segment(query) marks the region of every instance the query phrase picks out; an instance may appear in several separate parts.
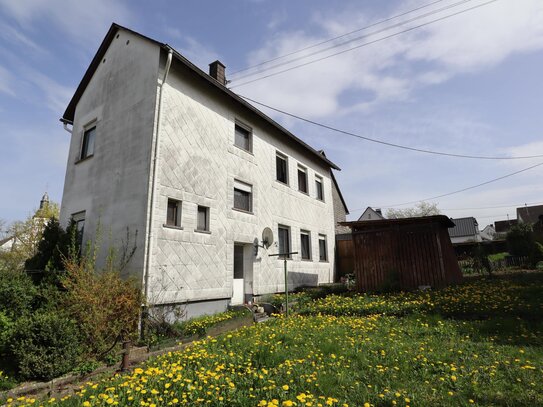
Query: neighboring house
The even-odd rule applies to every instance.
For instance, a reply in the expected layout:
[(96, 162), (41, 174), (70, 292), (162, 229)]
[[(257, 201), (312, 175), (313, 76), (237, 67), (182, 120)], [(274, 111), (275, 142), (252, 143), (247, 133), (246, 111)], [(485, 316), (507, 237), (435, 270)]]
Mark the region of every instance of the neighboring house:
[(474, 217), (467, 217), (461, 218), (451, 219), (455, 226), (448, 229), (449, 235), (453, 244), (459, 243), (474, 242), (481, 242), (482, 240), (478, 227), (478, 223)]
[[(289, 287), (333, 282), (335, 224), (332, 169), (340, 169), (325, 157), (226, 87), (225, 68), (218, 60), (210, 65), (210, 74), (204, 73), (172, 48), (113, 23), (60, 120), (66, 125), (73, 125), (61, 210), (61, 223), (66, 224), (73, 218), (84, 231), (83, 240), (94, 239), (99, 223), (114, 242), (120, 242), (127, 229), (137, 232), (137, 249), (126, 270), (140, 280), (148, 302), (153, 305), (186, 305), (187, 316), (224, 311), (229, 304), (240, 304), (260, 295), (284, 291), (283, 259), (269, 255), (295, 251), (288, 259)], [(269, 248), (254, 247), (266, 227), (272, 228), (275, 243)]]
[(496, 233), (495, 229), (493, 225), (487, 225), (481, 232), (480, 230), (480, 235), (483, 241), (492, 241), (496, 237)]
[(350, 235), (351, 231), (350, 228), (339, 224), (341, 222), (346, 222), (346, 217), (349, 213), (347, 206), (343, 197), (340, 189), (338, 185), (335, 176), (331, 171), (332, 187), (332, 192), (334, 213), (335, 229), (336, 235), (340, 234), (349, 233)]
[(367, 207), (366, 209), (359, 218), (358, 221), (362, 221), (379, 220), (385, 219), (385, 218), (382, 214), (382, 210), (378, 208), (374, 209), (370, 207)]
[(523, 223), (533, 225), (537, 223), (542, 221), (543, 213), (543, 205), (536, 206), (528, 206), (520, 207), (516, 209), (517, 219), (519, 223)]
[(16, 239), (15, 238), (14, 236), (8, 236), (0, 240), (0, 251), (9, 251), (12, 249)]

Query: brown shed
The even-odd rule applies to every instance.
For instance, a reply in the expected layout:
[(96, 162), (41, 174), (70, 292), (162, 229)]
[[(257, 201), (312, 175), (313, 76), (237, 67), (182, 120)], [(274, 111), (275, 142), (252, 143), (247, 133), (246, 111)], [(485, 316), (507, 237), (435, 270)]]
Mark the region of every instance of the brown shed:
[(441, 215), (423, 217), (366, 221), (346, 222), (342, 224), (351, 227), (354, 250), (354, 269), (356, 278), (357, 290), (361, 292), (380, 290), (389, 288), (407, 290), (417, 289), (421, 286), (442, 287), (462, 281), (462, 276), (447, 229), (455, 225), (448, 217)]

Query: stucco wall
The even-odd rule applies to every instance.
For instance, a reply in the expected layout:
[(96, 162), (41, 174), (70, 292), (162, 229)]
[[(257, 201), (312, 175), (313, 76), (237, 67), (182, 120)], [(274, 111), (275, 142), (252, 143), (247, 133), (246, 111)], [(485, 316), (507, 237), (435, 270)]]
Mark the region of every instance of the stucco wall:
[[(138, 274), (142, 273), (145, 241), (148, 185), (159, 57), (159, 47), (126, 31), (121, 30), (111, 44), (79, 102), (76, 108), (69, 152), (61, 210), (61, 220), (65, 226), (73, 213), (85, 211), (85, 241), (93, 238), (99, 222), (102, 226), (102, 245), (106, 247), (111, 245), (120, 247), (126, 239), (126, 227), (133, 235), (138, 230), (137, 250), (126, 271)], [(96, 129), (94, 156), (78, 162), (84, 130), (94, 120)], [(104, 249), (99, 262), (104, 260)]]
[(332, 189), (333, 205), (335, 225), (335, 233), (337, 234), (350, 233), (351, 231), (350, 227), (340, 225), (337, 223), (346, 221), (346, 211), (336, 186), (332, 182)]
[[(233, 260), (234, 242), (252, 244), (265, 227), (271, 227), (277, 240), (277, 229), (279, 224), (291, 227), (291, 249), (300, 251), (300, 229), (311, 231), (312, 261), (301, 261), (298, 254), (288, 263), (290, 284), (313, 284), (333, 281), (334, 247), (334, 220), (331, 181), (328, 168), (317, 159), (297, 147), (255, 115), (241, 110), (229, 99), (184, 68), (174, 62), (164, 90), (160, 139), (157, 202), (154, 225), (156, 236), (152, 253), (152, 269), (150, 275), (150, 299), (155, 303), (173, 303), (189, 300), (228, 298), (232, 297)], [(249, 255), (252, 267), (252, 284), (245, 285), (254, 295), (284, 290), (283, 261), (267, 255), (279, 251), (275, 245), (266, 250), (260, 249), (257, 257)], [(232, 209), (234, 178), (253, 186), (253, 214), (243, 213)], [(236, 119), (253, 129), (253, 146), (251, 153), (234, 146), (234, 128)], [(164, 227), (168, 197), (182, 201), (181, 230)], [(276, 150), (287, 155), (290, 185), (281, 184), (275, 180)], [(210, 206), (210, 234), (195, 232), (197, 205)], [(297, 166), (299, 162), (308, 168), (309, 194), (299, 193), (297, 183)], [(328, 262), (319, 262), (318, 234), (327, 235)], [(324, 179), (324, 202), (315, 199), (315, 173)]]

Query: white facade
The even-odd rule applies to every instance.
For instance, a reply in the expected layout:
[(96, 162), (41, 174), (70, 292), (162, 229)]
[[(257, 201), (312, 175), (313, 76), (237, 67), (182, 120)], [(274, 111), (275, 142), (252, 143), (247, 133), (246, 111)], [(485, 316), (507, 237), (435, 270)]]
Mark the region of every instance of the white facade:
[[(130, 273), (139, 277), (151, 303), (167, 305), (192, 302), (192, 314), (217, 311), (243, 299), (284, 290), (283, 260), (268, 255), (279, 252), (276, 245), (255, 252), (253, 244), (265, 227), (271, 227), (277, 240), (279, 224), (290, 228), (290, 250), (301, 252), (301, 231), (309, 232), (311, 260), (302, 260), (298, 254), (288, 261), (290, 287), (303, 284), (314, 285), (333, 281), (334, 247), (334, 221), (330, 165), (315, 152), (289, 137), (279, 128), (232, 98), (175, 57), (161, 91), (160, 86), (167, 65), (165, 48), (132, 32), (118, 28), (85, 90), (77, 101), (60, 218), (66, 224), (72, 216), (85, 218), (85, 239), (93, 239), (98, 222), (113, 245), (118, 245), (125, 236), (127, 227), (133, 232), (138, 231), (137, 250), (128, 267)], [(234, 182), (247, 184), (252, 196), (252, 209), (250, 213), (234, 209)], [(96, 126), (94, 155), (80, 161), (84, 131), (90, 126)], [(236, 146), (234, 139), (236, 122), (251, 131), (251, 152)], [(287, 157), (289, 180), (288, 186), (276, 180), (276, 152)], [(168, 199), (179, 201), (179, 226), (166, 226)], [(197, 206), (209, 207), (209, 231), (197, 231)], [(297, 174), (300, 165), (307, 171), (308, 193), (298, 191)], [(242, 279), (234, 279), (234, 245), (243, 245), (236, 260), (243, 267)], [(324, 200), (317, 199), (316, 179), (322, 180)], [(319, 239), (326, 241), (326, 260), (321, 261)], [(156, 181), (153, 185), (153, 160), (156, 146)]]

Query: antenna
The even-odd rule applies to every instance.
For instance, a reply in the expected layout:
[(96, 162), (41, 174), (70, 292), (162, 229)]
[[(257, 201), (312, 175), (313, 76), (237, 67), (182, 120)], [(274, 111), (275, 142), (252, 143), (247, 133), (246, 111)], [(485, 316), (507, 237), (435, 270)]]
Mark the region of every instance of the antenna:
[(254, 241), (255, 257), (258, 253), (258, 248), (261, 247), (267, 249), (273, 244), (274, 238), (273, 232), (269, 227), (265, 227), (262, 233), (262, 241), (263, 242), (259, 243), (258, 238), (255, 238)]

